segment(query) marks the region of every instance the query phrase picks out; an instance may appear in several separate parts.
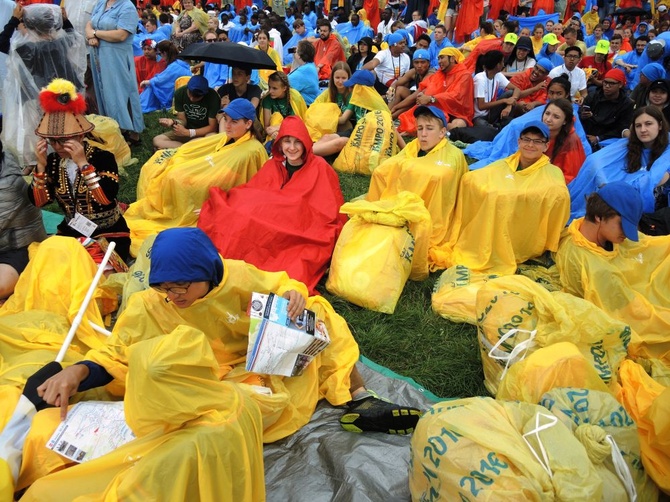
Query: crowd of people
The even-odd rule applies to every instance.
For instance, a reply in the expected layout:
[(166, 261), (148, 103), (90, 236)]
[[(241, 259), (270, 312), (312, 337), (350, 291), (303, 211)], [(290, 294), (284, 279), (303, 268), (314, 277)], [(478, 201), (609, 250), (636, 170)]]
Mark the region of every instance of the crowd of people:
[[(248, 2), (96, 0), (89, 11), (43, 3), (16, 2), (0, 36), (0, 51), (8, 55), (4, 80), (0, 216), (0, 319), (51, 309), (33, 285), (49, 272), (69, 277), (63, 302), (53, 306), (52, 315), (69, 318), (95, 269), (80, 273), (82, 260), (100, 261), (108, 242), (114, 242), (118, 257), (93, 313), (96, 319), (117, 310), (110, 338), (90, 333), (76, 341), (67, 367), (32, 383), (38, 410), (52, 405), (61, 409), (39, 411), (40, 429), (30, 430), (26, 448), (39, 452), (40, 463), (27, 456), (13, 487), (34, 501), (66, 481), (64, 459), (43, 446), (75, 395), (100, 387), (126, 399), (128, 423), (137, 425), (141, 442), (157, 431), (191, 430), (193, 441), (208, 441), (195, 429), (208, 422), (228, 431), (240, 445), (240, 460), (258, 468), (261, 443), (284, 439), (309, 421), (320, 398), (347, 409), (339, 421), (345, 430), (408, 434), (414, 430), (422, 410), (387, 402), (368, 389), (355, 366), (359, 348), (345, 321), (317, 291), (348, 218), (339, 211), (345, 201), (336, 171), (356, 172), (371, 176), (367, 202), (395, 201), (408, 191), (420, 197), (430, 217), (430, 233), (417, 232), (415, 222), (406, 222), (414, 241), (407, 259), (427, 262), (426, 273), (463, 267), (476, 274), (510, 276), (531, 259), (553, 264), (558, 288), (590, 302), (634, 330), (629, 356), (658, 361), (670, 374), (670, 302), (661, 281), (670, 248), (670, 79), (670, 14), (667, 0), (621, 0), (627, 9), (614, 11), (614, 2), (481, 1), (390, 2), (382, 10), (376, 1), (326, 8), (319, 2)], [(309, 307), (328, 327), (332, 343), (301, 377), (282, 378), (245, 372), (249, 319), (247, 307), (253, 292), (285, 296), (293, 319)], [(142, 387), (140, 370), (152, 375), (194, 363), (186, 348), (200, 352), (208, 370), (194, 370), (204, 382), (201, 389), (175, 370), (175, 385), (204, 398), (197, 410), (167, 412), (164, 419), (137, 405)], [(128, 146), (151, 145), (155, 152), (141, 169), (135, 201), (119, 202), (120, 165), (96, 133), (96, 115), (113, 119)], [(266, 54), (272, 68), (257, 69), (241, 61), (198, 62), (179, 55), (189, 48), (229, 41)], [(49, 351), (26, 361), (4, 361), (14, 369), (10, 380), (0, 375), (0, 386), (21, 390), (32, 373), (54, 357)], [(105, 485), (94, 490), (116, 490), (129, 479), (149, 489), (154, 481), (126, 468), (110, 472), (90, 468)], [(65, 216), (54, 237), (46, 237), (38, 209), (55, 202)], [(159, 111), (163, 132), (149, 139), (145, 132), (145, 114)], [(246, 491), (244, 499), (263, 498), (262, 478)], [(70, 257), (54, 269), (47, 256), (56, 249)], [(227, 393), (229, 420), (210, 392)], [(164, 337), (177, 348), (172, 354), (159, 344)], [(651, 268), (647, 276), (634, 271), (637, 262)], [(10, 343), (0, 330), (0, 348)], [(202, 495), (196, 485), (186, 498)], [(653, 479), (664, 490), (668, 480)]]

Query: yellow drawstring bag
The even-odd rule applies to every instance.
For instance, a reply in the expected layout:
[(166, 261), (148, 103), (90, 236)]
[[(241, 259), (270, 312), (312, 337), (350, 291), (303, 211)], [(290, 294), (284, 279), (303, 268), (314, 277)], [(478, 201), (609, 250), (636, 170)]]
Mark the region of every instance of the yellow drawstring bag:
[(438, 403), (425, 413), (418, 423), (411, 441), (410, 474), (409, 484), (413, 500), (482, 501), (544, 501), (548, 500), (601, 502), (602, 482), (597, 476), (584, 448), (564, 424), (543, 407), (534, 404), (502, 402), (488, 398), (476, 397)]
[(308, 131), (309, 135), (313, 142), (317, 141), (323, 136), (327, 134), (337, 133), (338, 121), (340, 114), (340, 110), (337, 104), (329, 102), (315, 102), (306, 109), (304, 121)]
[(581, 388), (558, 388), (550, 391), (542, 396), (540, 404), (548, 409), (570, 428), (586, 449), (589, 456), (604, 484), (603, 500), (627, 500), (654, 501), (658, 500), (658, 488), (644, 470), (640, 457), (640, 448), (636, 424), (621, 404), (611, 394)]
[(337, 171), (364, 174), (369, 176), (376, 167), (383, 161), (395, 155), (398, 151), (397, 140), (393, 125), (393, 121), (390, 113), (380, 110), (375, 110), (368, 113), (358, 121), (347, 143), (332, 165)]
[(523, 276), (515, 275), (490, 280), (478, 291), (476, 304), (478, 335), (487, 389), (496, 396), (498, 385), (507, 371), (517, 362), (541, 347), (546, 347), (558, 342), (570, 342), (576, 346), (597, 372), (604, 383), (608, 385), (614, 381), (619, 364), (626, 355), (626, 350), (631, 334), (627, 325), (612, 318), (589, 302), (562, 292), (551, 293), (542, 286)]
[(119, 125), (114, 119), (104, 116), (91, 114), (86, 116), (87, 120), (94, 124), (95, 128), (92, 133), (93, 138), (87, 140), (90, 145), (95, 146), (103, 150), (111, 152), (114, 156), (117, 164), (119, 173), (124, 174), (125, 172), (124, 167), (130, 166), (137, 162), (137, 159), (133, 159), (131, 155), (131, 151), (121, 132)]
[(443, 272), (435, 284), (432, 295), (431, 300), (433, 310), (441, 316), (454, 322), (476, 324), (476, 301), (477, 291), (489, 280), (498, 276), (480, 273), (475, 273), (463, 265), (456, 265)]
[(400, 192), (397, 196), (382, 201), (372, 202), (361, 200), (344, 204), (340, 211), (353, 217), (345, 224), (335, 247), (326, 288), (331, 292), (359, 306), (389, 314), (393, 312), (407, 279), (422, 280), (428, 276), (427, 252), (431, 230), (430, 216), (419, 195), (408, 192)]

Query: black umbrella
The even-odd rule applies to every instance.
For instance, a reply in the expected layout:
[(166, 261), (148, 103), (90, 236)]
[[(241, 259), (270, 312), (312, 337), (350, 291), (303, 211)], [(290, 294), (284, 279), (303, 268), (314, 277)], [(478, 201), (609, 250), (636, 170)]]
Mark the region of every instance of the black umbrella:
[(636, 7), (628, 7), (630, 8), (618, 9), (613, 12), (613, 15), (618, 16), (633, 16), (637, 17), (646, 14), (650, 14), (650, 12), (644, 10), (644, 9)]
[(229, 42), (214, 42), (210, 43), (195, 43), (191, 44), (179, 54), (178, 58), (189, 60), (194, 60), (220, 64), (224, 64), (235, 67), (254, 69), (277, 69), (277, 65), (265, 52), (240, 44)]

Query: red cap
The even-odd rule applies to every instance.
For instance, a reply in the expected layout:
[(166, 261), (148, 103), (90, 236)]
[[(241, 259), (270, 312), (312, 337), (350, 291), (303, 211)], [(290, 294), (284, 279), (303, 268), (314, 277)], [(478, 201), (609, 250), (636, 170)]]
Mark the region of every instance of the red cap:
[(611, 69), (605, 73), (604, 78), (609, 78), (617, 81), (623, 84), (627, 83), (626, 82), (626, 77), (624, 71), (620, 69), (616, 68), (612, 69)]

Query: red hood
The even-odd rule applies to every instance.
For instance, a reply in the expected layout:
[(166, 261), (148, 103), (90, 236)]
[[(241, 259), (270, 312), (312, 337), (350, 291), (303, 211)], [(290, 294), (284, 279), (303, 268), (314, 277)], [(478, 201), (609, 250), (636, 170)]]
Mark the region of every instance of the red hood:
[(285, 159), (280, 147), (283, 137), (290, 136), (295, 137), (305, 146), (305, 158), (304, 158), (306, 165), (310, 161), (312, 156), (313, 144), (306, 127), (302, 120), (296, 116), (290, 116), (283, 119), (277, 136), (272, 147), (272, 157), (276, 160), (282, 163)]

